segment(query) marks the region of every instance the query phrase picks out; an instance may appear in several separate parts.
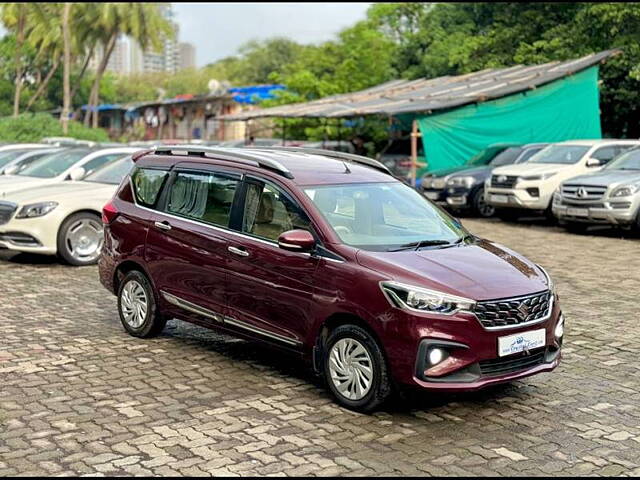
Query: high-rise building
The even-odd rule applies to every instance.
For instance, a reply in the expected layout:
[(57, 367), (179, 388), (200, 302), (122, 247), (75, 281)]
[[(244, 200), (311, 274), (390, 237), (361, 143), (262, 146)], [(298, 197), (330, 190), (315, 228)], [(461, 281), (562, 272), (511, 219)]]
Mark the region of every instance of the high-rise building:
[[(128, 51), (126, 38), (120, 36), (117, 40), (106, 67), (106, 71), (112, 72), (118, 74), (127, 74), (130, 70), (127, 55)], [(88, 64), (88, 68), (94, 71), (98, 69), (104, 55), (104, 49), (102, 45), (98, 45), (95, 50), (93, 55)]]
[(179, 45), (179, 68), (184, 69), (195, 68), (196, 64), (195, 53), (195, 46), (188, 42), (181, 42)]
[(164, 4), (159, 6), (161, 13), (170, 23), (174, 32), (173, 38), (167, 36), (162, 39), (162, 45), (158, 52), (151, 49), (142, 50), (136, 41), (131, 40), (130, 52), (131, 58), (131, 73), (150, 72), (166, 72), (175, 73), (179, 68), (179, 56), (178, 39), (179, 29), (177, 24), (174, 19), (174, 15), (171, 4)]

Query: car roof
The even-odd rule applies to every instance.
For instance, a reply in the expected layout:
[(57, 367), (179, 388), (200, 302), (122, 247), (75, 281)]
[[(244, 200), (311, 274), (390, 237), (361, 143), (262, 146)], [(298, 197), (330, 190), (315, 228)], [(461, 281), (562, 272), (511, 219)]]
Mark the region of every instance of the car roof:
[(613, 144), (640, 144), (640, 140), (618, 139), (595, 139), (591, 140), (568, 140), (561, 142), (556, 142), (553, 144), (562, 145), (567, 145), (590, 146), (588, 147), (595, 146)]
[[(200, 163), (215, 164), (231, 162), (238, 166), (257, 173), (261, 171), (276, 172), (289, 179), (294, 183), (302, 186), (332, 184), (390, 182), (399, 181), (380, 163), (375, 160), (335, 151), (310, 149), (302, 147), (291, 147), (211, 148), (195, 146), (172, 146), (158, 147), (154, 152), (146, 151), (163, 157), (167, 152), (189, 150), (189, 154), (176, 155), (176, 160), (169, 163)], [(253, 159), (264, 162), (263, 169), (250, 163)], [(195, 152), (212, 152), (209, 157)], [(150, 159), (140, 164), (155, 163)], [(134, 162), (144, 155), (134, 156)], [(359, 162), (370, 162), (371, 166)], [(233, 162), (234, 157), (240, 161)]]

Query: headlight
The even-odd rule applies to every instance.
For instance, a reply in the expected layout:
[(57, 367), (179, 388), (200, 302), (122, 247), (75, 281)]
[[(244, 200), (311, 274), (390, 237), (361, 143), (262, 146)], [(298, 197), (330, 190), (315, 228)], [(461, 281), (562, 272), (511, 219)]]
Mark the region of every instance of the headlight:
[(625, 197), (630, 196), (636, 193), (640, 189), (640, 185), (625, 185), (617, 187), (611, 194), (610, 197)]
[(44, 216), (53, 210), (58, 206), (58, 202), (42, 202), (38, 203), (26, 205), (21, 208), (15, 218), (18, 219), (32, 218)]
[(468, 188), (470, 188), (475, 182), (475, 178), (470, 176), (466, 176), (464, 177), (455, 177), (450, 179), (447, 183), (448, 186), (464, 186)]
[(524, 176), (518, 178), (518, 181), (532, 181), (545, 180), (554, 176), (557, 172), (553, 173), (549, 173), (540, 175)]
[(446, 183), (444, 178), (435, 178), (437, 179), (433, 179), (431, 183), (432, 188), (437, 189), (442, 189), (445, 187)]
[(459, 311), (470, 311), (475, 304), (475, 301), (468, 299), (447, 294), (440, 292), (419, 287), (412, 286), (390, 281), (381, 282), (381, 287), (392, 306), (403, 309), (408, 310), (449, 315), (454, 314)]
[(553, 281), (548, 273), (544, 268), (539, 265), (536, 266), (538, 266), (545, 276), (547, 280), (548, 288), (551, 292), (555, 294), (555, 286)]

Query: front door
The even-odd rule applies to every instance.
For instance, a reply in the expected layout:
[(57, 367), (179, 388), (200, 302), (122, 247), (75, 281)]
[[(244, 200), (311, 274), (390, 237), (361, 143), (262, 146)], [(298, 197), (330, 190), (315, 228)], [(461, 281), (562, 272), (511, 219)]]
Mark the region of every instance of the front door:
[(227, 234), (225, 230), (229, 227), (236, 193), (240, 184), (240, 176), (232, 173), (178, 169), (173, 174), (161, 208), (152, 214), (145, 255), (148, 267), (164, 304), (169, 311), (180, 316), (194, 316), (199, 319), (205, 318), (210, 322), (220, 323), (224, 314), (226, 301), (226, 271), (229, 265)]
[(254, 335), (290, 347), (299, 347), (311, 327), (313, 311), (313, 294), (314, 276), (320, 260), (307, 253), (286, 251), (278, 247), (277, 240), (281, 233), (294, 229), (311, 230), (309, 219), (294, 200), (279, 187), (267, 181), (249, 177), (245, 181), (242, 207), (241, 235), (230, 236), (228, 250), (229, 266), (227, 282), (228, 322), (234, 323), (237, 328), (247, 331), (252, 331)]

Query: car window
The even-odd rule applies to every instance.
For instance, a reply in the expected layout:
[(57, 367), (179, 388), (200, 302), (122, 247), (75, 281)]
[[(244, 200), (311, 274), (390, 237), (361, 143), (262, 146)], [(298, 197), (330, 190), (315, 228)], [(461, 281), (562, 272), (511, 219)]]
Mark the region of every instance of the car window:
[(224, 227), (228, 227), (234, 197), (239, 181), (228, 176), (214, 173), (195, 173), (179, 172), (176, 176), (170, 190), (167, 211), (172, 214)]
[(600, 160), (604, 164), (608, 162), (616, 156), (619, 151), (618, 146), (614, 145), (602, 147), (594, 151), (591, 157)]
[(112, 184), (118, 185), (126, 175), (130, 172), (134, 165), (134, 163), (130, 156), (106, 165), (103, 167), (98, 169), (84, 178), (84, 181), (89, 182)]
[(618, 156), (605, 167), (606, 170), (629, 170), (640, 171), (640, 148), (635, 148), (629, 150)]
[(514, 163), (516, 159), (522, 150), (520, 147), (509, 147), (494, 157), (489, 164), (490, 165), (495, 167), (499, 166), (508, 165)]
[(12, 151), (0, 152), (0, 167), (2, 167), (6, 165), (10, 162), (14, 160), (25, 153), (25, 151), (21, 150), (14, 150), (16, 151)]
[(53, 178), (63, 173), (69, 168), (79, 161), (85, 156), (89, 154), (91, 150), (79, 149), (72, 149), (59, 152), (51, 153), (35, 161), (17, 173), (17, 175), (44, 178)]
[(544, 148), (539, 152), (531, 157), (529, 163), (554, 164), (574, 164), (581, 160), (588, 151), (589, 151), (590, 147), (582, 145), (558, 144), (553, 144)]
[(528, 161), (532, 156), (540, 151), (543, 147), (538, 147), (534, 148), (531, 148), (526, 150), (518, 160), (517, 163), (523, 163)]
[(111, 153), (113, 154), (102, 155), (92, 159), (81, 166), (85, 171), (85, 176), (90, 174), (104, 166), (112, 161), (122, 158), (123, 153)]
[(158, 195), (165, 181), (168, 176), (168, 172), (164, 170), (137, 168), (131, 177), (136, 201), (140, 205), (148, 207), (153, 207), (157, 201)]
[(242, 231), (268, 240), (277, 241), (278, 237), (284, 232), (295, 229), (309, 230), (310, 222), (307, 216), (298, 205), (291, 200), (289, 196), (273, 185), (266, 183), (252, 180), (247, 185), (242, 224)]

